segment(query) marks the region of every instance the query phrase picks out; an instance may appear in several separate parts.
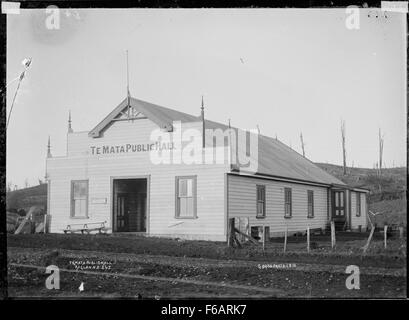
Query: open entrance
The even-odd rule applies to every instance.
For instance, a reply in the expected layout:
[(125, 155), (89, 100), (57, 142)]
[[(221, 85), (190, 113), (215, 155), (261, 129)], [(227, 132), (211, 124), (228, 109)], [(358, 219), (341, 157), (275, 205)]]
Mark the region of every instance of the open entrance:
[(147, 196), (147, 178), (140, 178), (136, 179), (113, 179), (113, 232), (146, 232)]
[(334, 221), (336, 229), (339, 230), (343, 230), (346, 226), (346, 197), (345, 190), (341, 190), (337, 189), (339, 190), (332, 190), (332, 220)]

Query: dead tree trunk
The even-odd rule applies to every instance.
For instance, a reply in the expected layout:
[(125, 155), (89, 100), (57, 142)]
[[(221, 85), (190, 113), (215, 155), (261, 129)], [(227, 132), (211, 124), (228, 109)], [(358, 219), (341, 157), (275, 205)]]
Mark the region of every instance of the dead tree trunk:
[(379, 141), (379, 172), (379, 176), (381, 176), (382, 172), (383, 151), (383, 147), (384, 139), (382, 134), (381, 136), (381, 130), (379, 127), (379, 135), (378, 133)]
[(343, 119), (341, 122), (341, 129), (342, 141), (343, 159), (343, 174), (345, 175), (347, 174), (346, 167), (346, 155), (345, 138), (345, 122)]

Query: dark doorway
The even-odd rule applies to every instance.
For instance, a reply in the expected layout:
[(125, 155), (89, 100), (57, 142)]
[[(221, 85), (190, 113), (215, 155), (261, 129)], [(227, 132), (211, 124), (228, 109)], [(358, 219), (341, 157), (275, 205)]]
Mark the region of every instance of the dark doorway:
[(147, 194), (147, 179), (143, 178), (144, 179), (113, 179), (113, 232), (146, 232), (146, 214), (147, 208), (146, 204)]
[(333, 210), (332, 211), (332, 219), (333, 219), (335, 223), (345, 223), (346, 219), (345, 208), (345, 201), (346, 203), (345, 195), (345, 191), (343, 190), (336, 190), (332, 191), (332, 206)]

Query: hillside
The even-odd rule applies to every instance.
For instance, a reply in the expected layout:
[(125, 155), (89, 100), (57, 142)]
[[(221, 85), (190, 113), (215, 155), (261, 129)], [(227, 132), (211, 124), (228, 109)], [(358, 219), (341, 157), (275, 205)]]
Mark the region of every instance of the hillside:
[(359, 168), (347, 168), (347, 175), (343, 175), (343, 167), (338, 165), (319, 163), (315, 163), (321, 168), (347, 184), (354, 187), (360, 187), (368, 189), (371, 191), (371, 198), (375, 200), (388, 199), (394, 199), (401, 198), (406, 191), (406, 168), (403, 167), (383, 169), (380, 178), (377, 174), (377, 169)]
[(42, 184), (36, 186), (22, 189), (9, 192), (6, 195), (6, 206), (7, 210), (12, 209), (24, 209), (26, 210), (32, 206), (38, 206), (46, 209), (47, 203), (47, 184)]
[(347, 168), (347, 175), (343, 175), (343, 167), (330, 164), (316, 163), (319, 167), (351, 186), (365, 188), (370, 190), (369, 201), (369, 210), (375, 213), (380, 213), (375, 216), (373, 221), (379, 226), (383, 226), (385, 223), (390, 224), (402, 224), (406, 225), (407, 217), (406, 190), (407, 188), (406, 177), (406, 167), (383, 169), (382, 176), (378, 177), (376, 169), (358, 168)]

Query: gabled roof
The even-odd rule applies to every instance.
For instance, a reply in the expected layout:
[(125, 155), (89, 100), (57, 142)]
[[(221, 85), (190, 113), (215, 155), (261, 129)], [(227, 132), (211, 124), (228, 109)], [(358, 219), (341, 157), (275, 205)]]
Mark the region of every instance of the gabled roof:
[(267, 136), (259, 135), (259, 143), (258, 148), (259, 152), (258, 157), (258, 172), (261, 174), (265, 174), (280, 177), (290, 178), (305, 181), (309, 181), (333, 185), (345, 185), (345, 183), (328, 173), (294, 150), (278, 140)]
[[(141, 113), (160, 127), (169, 131), (172, 131), (172, 125), (173, 121), (190, 122), (195, 122), (200, 120), (199, 117), (188, 114), (171, 109), (163, 107), (141, 100), (130, 97), (129, 100), (129, 106)], [(113, 120), (128, 108), (128, 98), (125, 98), (117, 107), (94, 128), (89, 132), (89, 136), (95, 138), (100, 136), (102, 132), (108, 128), (112, 123)]]
[[(258, 167), (257, 174), (290, 179), (309, 182), (313, 182), (330, 185), (335, 185), (346, 186), (343, 182), (323, 170), (306, 158), (283, 143), (276, 139), (259, 134), (258, 147)], [(187, 122), (194, 122), (201, 121), (200, 116), (195, 116), (130, 97), (129, 101), (129, 105), (162, 128), (172, 132), (172, 124), (174, 121)], [(93, 129), (89, 133), (89, 137), (99, 137), (103, 131), (111, 125), (112, 121), (128, 107), (127, 97), (103, 120)], [(205, 119), (205, 127), (208, 129), (220, 129), (224, 130), (229, 129), (227, 125)], [(237, 130), (235, 127), (231, 129)]]

